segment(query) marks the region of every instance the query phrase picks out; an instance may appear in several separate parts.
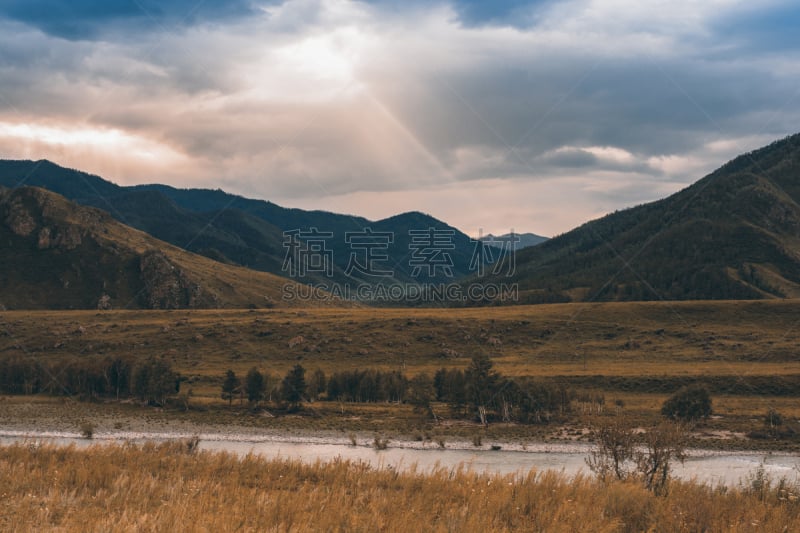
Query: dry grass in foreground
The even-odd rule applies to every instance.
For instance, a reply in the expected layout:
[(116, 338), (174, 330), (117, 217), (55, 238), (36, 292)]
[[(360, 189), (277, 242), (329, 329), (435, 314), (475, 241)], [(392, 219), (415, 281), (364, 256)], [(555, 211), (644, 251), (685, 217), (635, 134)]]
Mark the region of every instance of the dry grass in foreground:
[(0, 531), (56, 529), (66, 531), (249, 531), (736, 531), (800, 531), (800, 505), (795, 494), (785, 490), (723, 490), (687, 483), (674, 483), (666, 497), (653, 496), (638, 484), (624, 483), (605, 485), (585, 477), (570, 480), (551, 472), (518, 476), (491, 476), (441, 469), (432, 473), (402, 473), (343, 462), (308, 464), (250, 456), (240, 457), (228, 454), (188, 451), (186, 442), (157, 445), (102, 445), (83, 450), (22, 444), (0, 448)]

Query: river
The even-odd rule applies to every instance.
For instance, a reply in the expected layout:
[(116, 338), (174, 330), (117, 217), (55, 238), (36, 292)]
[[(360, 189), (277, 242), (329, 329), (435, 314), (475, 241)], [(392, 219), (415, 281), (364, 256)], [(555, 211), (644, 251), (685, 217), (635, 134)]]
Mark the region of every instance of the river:
[[(231, 452), (242, 455), (253, 453), (269, 458), (287, 458), (310, 462), (340, 459), (364, 462), (374, 467), (404, 470), (414, 467), (420, 472), (437, 467), (451, 468), (466, 467), (478, 472), (507, 474), (549, 469), (560, 471), (569, 477), (581, 472), (589, 474), (585, 459), (592, 448), (589, 444), (551, 443), (504, 445), (503, 449), (493, 450), (488, 446), (477, 448), (466, 442), (446, 443), (445, 449), (436, 444), (404, 441), (390, 442), (386, 450), (374, 450), (369, 440), (359, 439), (356, 447), (344, 439), (324, 437), (285, 438), (230, 434), (201, 434), (199, 448), (203, 450)], [(674, 476), (684, 479), (692, 479), (715, 486), (720, 485), (735, 486), (746, 481), (762, 464), (766, 474), (774, 480), (784, 478), (795, 484), (800, 478), (800, 455), (784, 453), (760, 452), (725, 452), (693, 449), (684, 464), (676, 463), (673, 468)], [(0, 430), (0, 445), (31, 441), (38, 441), (80, 447), (105, 443), (164, 441), (192, 437), (176, 433), (131, 433), (121, 432), (98, 435), (93, 439), (83, 439), (77, 434), (65, 432), (21, 432)]]

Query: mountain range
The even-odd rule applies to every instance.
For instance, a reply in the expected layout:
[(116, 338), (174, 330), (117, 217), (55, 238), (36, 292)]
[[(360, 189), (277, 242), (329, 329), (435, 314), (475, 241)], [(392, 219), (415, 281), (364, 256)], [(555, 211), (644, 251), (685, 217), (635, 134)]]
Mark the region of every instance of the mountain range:
[[(428, 215), (414, 211), (379, 221), (327, 212), (290, 209), (265, 201), (248, 199), (218, 190), (179, 189), (164, 185), (119, 186), (101, 178), (43, 161), (0, 161), (0, 186), (36, 185), (84, 205), (80, 207), (40, 189), (3, 190), (0, 232), (1, 304), (14, 307), (45, 307), (49, 290), (71, 295), (55, 307), (94, 307), (112, 288), (118, 301), (128, 301), (139, 307), (177, 307), (260, 304), (274, 298), (282, 279), (248, 269), (287, 276), (287, 237), (299, 236), (306, 247), (319, 240), (319, 232), (331, 233), (321, 241), (331, 261), (329, 272), (308, 272), (301, 282), (375, 282), (368, 272), (347, 272), (355, 253), (378, 249), (380, 269), (392, 270), (376, 282), (436, 283), (457, 280), (465, 284), (502, 284), (518, 286), (518, 303), (585, 301), (800, 298), (800, 133), (735, 158), (699, 181), (664, 199), (615, 212), (509, 256), (481, 249), (467, 235)], [(182, 296), (164, 300), (147, 292), (148, 281), (144, 272), (186, 272), (186, 281), (179, 276), (166, 285), (181, 287)], [(436, 240), (453, 260), (430, 273), (418, 261), (437, 256), (419, 242)], [(471, 268), (476, 253), (500, 258), (494, 272), (477, 278)], [(18, 216), (20, 205), (29, 210), (27, 218)], [(208, 289), (191, 296), (196, 284)], [(253, 279), (259, 288), (235, 280)], [(359, 235), (359, 247), (347, 239)]]
[[(103, 209), (119, 221), (176, 246), (221, 262), (291, 277), (302, 283), (432, 283), (447, 282), (471, 274), (470, 261), (478, 243), (454, 227), (423, 213), (411, 212), (377, 221), (350, 215), (285, 208), (268, 201), (249, 199), (219, 190), (199, 189), (181, 189), (159, 184), (131, 186), (120, 186), (97, 176), (59, 166), (47, 160), (33, 161), (0, 160), (0, 186), (12, 188), (22, 184), (48, 189), (82, 205)], [(330, 268), (308, 269), (289, 272), (287, 262), (293, 231), (304, 246), (317, 234)], [(449, 257), (449, 261), (429, 269), (422, 259), (430, 258), (435, 251), (423, 245), (432, 240)], [(371, 236), (362, 233), (367, 229), (375, 233)]]

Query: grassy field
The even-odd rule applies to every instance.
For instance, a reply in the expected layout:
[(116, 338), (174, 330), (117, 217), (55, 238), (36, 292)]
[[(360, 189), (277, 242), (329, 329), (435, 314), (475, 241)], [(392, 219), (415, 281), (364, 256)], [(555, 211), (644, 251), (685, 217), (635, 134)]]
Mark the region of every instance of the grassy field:
[[(219, 395), (224, 370), (231, 368), (242, 376), (253, 366), (280, 376), (296, 363), (330, 372), (358, 368), (401, 369), (410, 376), (444, 367), (465, 368), (473, 353), (489, 354), (499, 372), (512, 376), (534, 376), (605, 395), (603, 413), (576, 412), (574, 424), (587, 425), (622, 411), (636, 422), (646, 424), (658, 419), (658, 409), (667, 395), (688, 380), (703, 379), (712, 389), (716, 417), (705, 424), (709, 436), (718, 431), (744, 432), (763, 427), (760, 418), (769, 408), (778, 409), (788, 421), (800, 419), (800, 300), (767, 301), (572, 304), (470, 309), (344, 309), (62, 312), (0, 312), (0, 356), (23, 356), (45, 361), (51, 358), (97, 355), (166, 356), (187, 380), (183, 387), (192, 391), (192, 404), (207, 411), (182, 416), (213, 417), (224, 423), (229, 415)], [(316, 402), (313, 411), (317, 416), (302, 416), (268, 423), (313, 428), (324, 427), (353, 429), (413, 431), (420, 422), (406, 405), (343, 406)]]
[(7, 531), (57, 530), (62, 531), (549, 531), (631, 532), (638, 531), (746, 531), (782, 532), (800, 530), (800, 504), (796, 486), (769, 489), (751, 484), (738, 489), (717, 489), (690, 483), (672, 482), (667, 496), (654, 496), (636, 482), (602, 484), (586, 476), (570, 480), (555, 472), (500, 476), (442, 469), (431, 472), (399, 472), (389, 469), (373, 470), (363, 465), (341, 462), (306, 464), (297, 462), (190, 451), (185, 442), (138, 447), (105, 445), (82, 450), (22, 444), (0, 448), (0, 529)]

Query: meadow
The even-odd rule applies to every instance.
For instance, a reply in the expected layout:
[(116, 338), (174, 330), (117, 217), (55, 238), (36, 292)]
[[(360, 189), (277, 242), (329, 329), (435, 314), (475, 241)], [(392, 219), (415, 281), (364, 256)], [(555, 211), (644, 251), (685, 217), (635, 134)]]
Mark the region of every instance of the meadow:
[[(182, 389), (192, 409), (145, 416), (180, 417), (194, 421), (287, 428), (402, 432), (409, 436), (423, 430), (468, 435), (477, 429), (466, 422), (433, 428), (407, 405), (314, 402), (299, 416), (248, 418), (220, 398), (220, 387), (227, 368), (242, 376), (253, 367), (280, 377), (298, 362), (310, 372), (318, 368), (327, 373), (356, 369), (400, 370), (410, 377), (424, 372), (432, 375), (439, 368), (465, 368), (473, 354), (487, 354), (499, 372), (507, 376), (530, 376), (604, 399), (601, 405), (576, 403), (570, 422), (572, 433), (622, 413), (636, 424), (649, 425), (658, 421), (661, 402), (680, 385), (697, 381), (706, 384), (713, 396), (714, 416), (703, 424), (695, 435), (709, 446), (728, 446), (748, 432), (763, 428), (763, 416), (769, 408), (779, 411), (790, 426), (800, 418), (800, 357), (800, 302), (792, 300), (767, 301), (603, 303), (452, 309), (390, 309), (358, 308), (174, 311), (0, 311), (0, 357), (25, 357), (36, 361), (97, 356), (165, 357), (183, 377)], [(480, 431), (514, 437), (552, 437), (565, 432), (564, 428), (521, 427), (513, 424), (496, 424)], [(741, 446), (796, 448), (792, 439), (778, 443), (763, 440)], [(135, 416), (136, 406), (83, 406), (90, 414), (107, 407)], [(447, 416), (446, 408), (438, 406), (439, 415)]]

